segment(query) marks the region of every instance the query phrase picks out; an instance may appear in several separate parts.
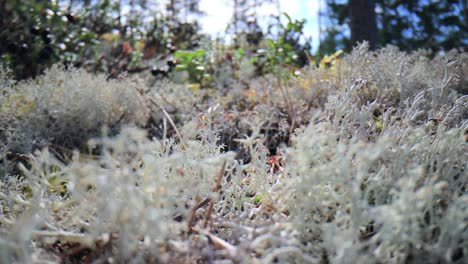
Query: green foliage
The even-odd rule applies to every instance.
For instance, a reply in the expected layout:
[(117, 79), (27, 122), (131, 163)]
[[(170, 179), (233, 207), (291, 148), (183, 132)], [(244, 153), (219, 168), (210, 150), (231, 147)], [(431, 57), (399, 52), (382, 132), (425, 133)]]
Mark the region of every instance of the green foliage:
[[(132, 2), (125, 7), (118, 1), (109, 1), (87, 2), (73, 1), (66, 5), (60, 1), (43, 1), (29, 0), (25, 2), (11, 1), (5, 3), (0, 15), (2, 28), (0, 35), (1, 67), (11, 68), (16, 80), (25, 79), (36, 76), (55, 63), (60, 62), (66, 65), (83, 68), (94, 73), (103, 72), (114, 78), (125, 72), (138, 73), (153, 69), (155, 75), (162, 73), (164, 77), (173, 68), (163, 69), (159, 66), (160, 60), (170, 60), (173, 53), (180, 61), (178, 69), (187, 72), (189, 82), (205, 87), (222, 82), (215, 79), (219, 61), (210, 61), (206, 59), (213, 54), (200, 46), (204, 37), (199, 32), (199, 25), (195, 22), (187, 22), (180, 14), (183, 9), (185, 14), (200, 14), (197, 1), (172, 1), (163, 7), (157, 2), (150, 1)], [(256, 74), (264, 75), (274, 71), (279, 67), (301, 67), (308, 63), (306, 53), (310, 51), (310, 45), (303, 32), (305, 21), (294, 20), (284, 13), (285, 22), (274, 21), (269, 24), (267, 33), (259, 26), (254, 14), (246, 16), (244, 9), (239, 6), (239, 13), (235, 25), (235, 47), (227, 47), (233, 50), (245, 50), (242, 54), (236, 52), (231, 68), (233, 79), (238, 78), (241, 63), (245, 65), (249, 61), (254, 64)], [(260, 54), (254, 55), (256, 50), (267, 49), (266, 56)], [(197, 54), (204, 49), (206, 54)], [(162, 7), (165, 11), (159, 11)]]
[[(195, 50), (178, 50), (173, 54), (177, 61), (176, 70), (182, 71), (187, 73), (187, 80), (192, 84), (197, 84), (190, 87), (210, 87), (217, 85), (225, 86), (224, 84), (234, 81), (243, 81), (240, 77), (244, 76), (263, 75), (280, 71), (294, 72), (308, 63), (307, 55), (311, 47), (308, 39), (306, 39), (303, 32), (305, 20), (293, 20), (285, 13), (286, 23), (275, 23), (271, 25), (270, 29), (275, 26), (279, 28), (276, 36), (265, 37), (267, 34), (259, 34), (255, 40), (247, 38), (241, 44), (236, 41), (232, 47), (221, 43), (209, 44), (202, 48)], [(235, 40), (242, 39), (243, 36), (256, 32), (257, 28), (253, 29), (247, 28), (242, 31), (237, 33)]]
[[(286, 13), (282, 13), (287, 18), (286, 25), (280, 24), (279, 38), (277, 40), (279, 47), (278, 46), (281, 55), (284, 59), (284, 63), (290, 64), (294, 66), (301, 67), (305, 66), (308, 62), (306, 53), (311, 51), (310, 41), (304, 34), (304, 25), (306, 21), (304, 19), (300, 20), (292, 20), (290, 16)], [(301, 41), (304, 41), (304, 44), (301, 44)]]
[[(278, 35), (276, 38), (270, 37), (266, 38), (264, 41), (266, 45), (265, 49), (260, 49), (256, 51), (256, 56), (253, 56), (250, 60), (257, 68), (257, 73), (261, 75), (274, 72), (279, 68), (284, 67), (289, 67), (289, 69), (299, 68), (302, 67), (308, 63), (308, 54), (311, 48), (310, 44), (310, 40), (306, 39), (303, 32), (305, 20), (292, 20), (287, 13), (282, 13), (286, 19), (286, 23), (280, 23)], [(300, 43), (305, 40), (304, 44)]]
[[(28, 0), (26, 1), (4, 1), (0, 10), (0, 25), (2, 29), (0, 33), (0, 62), (2, 66), (12, 69), (16, 79), (21, 80), (36, 76), (55, 63), (60, 63), (77, 67), (84, 67), (91, 72), (105, 72), (113, 78), (126, 71), (131, 72), (141, 72), (148, 68), (143, 61), (168, 56), (176, 47), (180, 49), (190, 49), (194, 47), (201, 37), (198, 33), (199, 27), (197, 23), (189, 23), (183, 18), (174, 14), (170, 16), (164, 15), (157, 2), (151, 1), (131, 1), (126, 7), (118, 1), (71, 1), (67, 3), (63, 1), (48, 1)], [(165, 8), (167, 13), (171, 10), (187, 10), (186, 14), (199, 12), (197, 6), (188, 2), (171, 1)]]
[(201, 85), (205, 84), (208, 80), (209, 76), (206, 72), (207, 56), (205, 49), (199, 49), (192, 51), (183, 50), (179, 50), (174, 53), (174, 56), (177, 60), (176, 70), (185, 71), (188, 73), (188, 81), (191, 83), (196, 83)]
[(87, 15), (86, 10), (76, 14), (61, 8), (58, 1), (42, 1), (28, 0), (26, 1), (7, 1), (3, 3), (0, 13), (0, 44), (1, 64), (12, 69), (16, 79), (22, 79), (35, 76), (54, 63), (60, 61), (77, 65), (81, 64), (86, 51), (90, 50), (97, 40), (97, 34), (87, 28), (82, 19)]
[[(266, 66), (267, 72), (272, 72), (274, 68), (281, 65), (282, 63), (287, 64), (297, 64), (298, 56), (289, 43), (285, 43), (283, 39), (279, 39), (275, 41), (269, 38), (265, 40), (268, 44), (268, 50), (266, 58)], [(257, 62), (256, 59), (252, 61)]]

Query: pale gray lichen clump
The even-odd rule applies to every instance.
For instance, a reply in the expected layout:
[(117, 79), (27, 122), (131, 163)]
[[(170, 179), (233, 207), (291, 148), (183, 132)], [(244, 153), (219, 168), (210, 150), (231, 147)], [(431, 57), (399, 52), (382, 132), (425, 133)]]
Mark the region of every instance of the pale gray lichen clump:
[[(150, 87), (129, 78), (107, 82), (103, 76), (93, 76), (80, 70), (55, 67), (34, 82), (14, 84), (3, 78), (0, 117), (4, 169), (0, 181), (0, 262), (35, 263), (121, 262), (144, 263), (432, 263), (462, 263), (468, 257), (467, 134), (468, 101), (466, 93), (467, 54), (452, 52), (428, 60), (423, 51), (407, 54), (391, 46), (371, 53), (363, 44), (330, 68), (308, 67), (300, 77), (284, 81), (272, 76), (250, 80), (247, 88), (232, 81), (233, 92), (205, 90), (196, 91), (168, 82), (159, 82)], [(80, 138), (88, 142), (87, 147), (60, 155), (52, 145), (68, 144), (76, 147)], [(99, 137), (103, 126), (110, 127), (113, 132)], [(161, 108), (167, 109), (171, 119), (161, 113)], [(48, 123), (57, 129), (47, 129)]]
[(145, 124), (148, 113), (147, 108), (137, 91), (130, 86), (130, 81), (107, 80), (105, 75), (93, 75), (82, 69), (65, 69), (59, 66), (55, 66), (45, 72), (44, 75), (34, 80), (22, 82), (10, 88), (6, 87), (2, 89), (3, 94), (0, 98), (1, 111), (0, 118), (2, 125), (2, 142), (6, 142), (10, 149), (22, 153), (28, 153), (35, 147), (41, 147), (49, 143), (78, 146), (89, 139), (100, 135), (102, 126), (106, 126), (111, 128), (121, 124), (133, 123), (137, 125)]

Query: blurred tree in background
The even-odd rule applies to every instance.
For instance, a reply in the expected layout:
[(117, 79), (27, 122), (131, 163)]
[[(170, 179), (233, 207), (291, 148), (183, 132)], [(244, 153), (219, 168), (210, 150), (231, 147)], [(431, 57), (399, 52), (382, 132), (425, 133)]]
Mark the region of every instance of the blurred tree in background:
[(259, 1), (255, 0), (251, 1), (247, 0), (232, 0), (233, 10), (231, 21), (227, 28), (227, 33), (233, 35), (236, 48), (247, 45), (258, 46), (263, 39), (264, 41), (265, 34), (271, 33), (272, 27), (279, 27), (279, 16), (272, 17), (275, 22), (270, 24), (266, 30), (261, 27), (259, 23), (259, 19), (258, 10), (266, 3), (270, 3), (276, 6), (278, 15), (280, 13), (279, 0), (271, 0)]
[[(304, 35), (305, 20), (299, 20), (282, 13), (278, 0), (225, 0), (226, 5), (232, 7), (232, 19), (224, 35), (234, 43), (218, 40), (215, 45), (210, 36), (200, 34), (201, 28), (196, 19), (204, 14), (200, 7), (200, 0), (48, 0), (0, 0), (0, 65), (11, 69), (16, 80), (34, 77), (54, 63), (83, 67), (92, 72), (106, 72), (111, 79), (123, 72), (135, 73), (149, 71), (154, 75), (168, 76), (167, 72), (174, 68), (176, 62), (171, 60), (175, 52), (179, 50), (179, 59), (191, 67), (193, 78), (196, 68), (203, 69), (203, 74), (212, 74), (218, 62), (231, 61), (233, 70), (238, 70), (241, 59), (232, 60), (232, 54), (247, 58), (256, 68), (256, 74), (261, 75), (274, 71), (278, 66), (289, 69), (296, 69), (310, 63), (311, 40)], [(466, 0), (418, 1), (390, 0), (322, 0), (327, 4), (327, 11), (321, 14), (323, 32), (318, 49), (315, 53), (316, 64), (323, 57), (341, 49), (349, 51), (356, 42), (369, 39), (372, 49), (393, 43), (405, 51), (423, 48), (435, 51), (468, 47), (467, 4)], [(276, 13), (267, 18), (259, 16), (259, 11), (264, 4), (270, 4), (276, 7)], [(193, 62), (186, 58), (189, 51), (202, 50), (204, 55)]]
[(349, 0), (349, 14), (350, 20), (349, 24), (351, 31), (351, 43), (356, 43), (364, 41), (368, 41), (371, 49), (375, 49), (377, 42), (377, 24), (375, 12), (375, 0)]
[[(404, 50), (413, 50), (421, 48), (437, 51), (458, 48), (466, 49), (468, 45), (468, 32), (467, 1), (463, 0), (420, 1), (396, 0), (375, 0), (371, 1), (351, 0), (347, 1), (341, 0), (326, 0), (328, 11), (323, 15), (326, 23), (325, 36), (321, 42), (319, 53), (324, 54), (331, 53), (338, 49), (349, 50), (360, 38), (352, 39), (353, 35), (372, 34), (373, 28), (365, 28), (373, 26), (373, 18), (369, 19), (363, 29), (361, 24), (357, 25), (355, 14), (361, 17), (372, 16), (371, 12), (375, 10), (378, 34), (377, 32), (376, 46), (380, 47), (389, 44), (395, 45)], [(375, 9), (371, 10), (364, 6), (362, 2), (366, 2), (369, 6), (375, 1)], [(358, 32), (363, 30), (369, 33)], [(372, 44), (375, 40), (369, 39)], [(357, 14), (355, 10), (360, 10)]]

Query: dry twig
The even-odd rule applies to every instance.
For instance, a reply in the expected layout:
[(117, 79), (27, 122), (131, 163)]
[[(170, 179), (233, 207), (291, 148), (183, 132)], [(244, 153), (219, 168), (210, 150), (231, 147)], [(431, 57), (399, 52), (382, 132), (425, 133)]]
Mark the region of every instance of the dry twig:
[(160, 105), (152, 99), (145, 96), (143, 90), (131, 84), (130, 85), (134, 88), (135, 88), (138, 93), (145, 99), (155, 106), (159, 108), (163, 113), (165, 117), (169, 122), (173, 128), (177, 136), (179, 137), (180, 141), (181, 144), (184, 149), (186, 148), (183, 138), (181, 134), (177, 128), (174, 122), (168, 113), (163, 106)]
[(224, 174), (226, 165), (226, 161), (224, 161), (222, 167), (217, 176), (215, 180), (215, 186), (213, 187), (213, 191), (217, 193), (216, 199), (211, 199), (209, 207), (206, 215), (205, 216), (204, 228), (206, 228), (211, 217), (214, 205), (214, 202), (218, 200), (221, 194), (221, 188), (222, 188), (221, 184), (222, 178)]
[(211, 200), (211, 199), (209, 196), (202, 201), (197, 204), (197, 205), (192, 208), (190, 217), (189, 218), (187, 223), (189, 234), (192, 230), (193, 223), (195, 219), (196, 211), (200, 208), (208, 204)]
[(199, 234), (206, 235), (217, 249), (226, 250), (228, 254), (227, 255), (230, 259), (235, 259), (238, 254), (237, 253), (237, 248), (228, 242), (213, 234), (208, 231), (201, 229), (193, 228), (193, 231)]

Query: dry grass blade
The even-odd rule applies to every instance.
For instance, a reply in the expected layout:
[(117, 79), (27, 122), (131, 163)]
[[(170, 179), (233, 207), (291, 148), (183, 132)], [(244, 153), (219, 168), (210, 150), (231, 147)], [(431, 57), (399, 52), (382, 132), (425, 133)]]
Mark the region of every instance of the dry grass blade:
[(213, 190), (216, 194), (216, 199), (211, 199), (210, 204), (208, 208), (208, 210), (205, 216), (204, 227), (205, 228), (207, 227), (211, 217), (212, 211), (213, 213), (214, 202), (218, 200), (221, 194), (222, 185), (221, 184), (222, 178), (225, 172), (226, 165), (226, 161), (224, 161), (222, 167), (217, 176), (215, 180), (215, 185), (213, 188)]
[(183, 148), (185, 149), (186, 147), (184, 140), (181, 134), (177, 128), (177, 127), (172, 119), (165, 109), (165, 108), (156, 103), (155, 101), (150, 98), (148, 100), (154, 105), (160, 108), (164, 115), (167, 119), (173, 128), (179, 138)]
[(174, 122), (168, 113), (163, 106), (160, 105), (151, 98), (146, 97), (144, 94), (143, 90), (133, 85), (130, 85), (135, 88), (140, 95), (152, 104), (160, 109), (163, 113), (163, 114), (167, 119), (173, 128), (178, 137), (179, 137), (180, 141), (181, 144), (184, 149), (186, 148), (185, 142), (182, 136)]
[(60, 231), (33, 231), (32, 236), (32, 238), (36, 240), (40, 240), (46, 242), (50, 242), (50, 244), (54, 243), (57, 241), (68, 242), (73, 243), (77, 243), (91, 247), (95, 244), (94, 243), (93, 239), (89, 237), (84, 234), (68, 232)]
[(199, 234), (206, 235), (217, 249), (226, 250), (228, 254), (227, 255), (229, 258), (234, 259), (238, 258), (238, 252), (237, 248), (228, 242), (213, 234), (203, 229), (201, 229), (193, 228), (193, 231)]

